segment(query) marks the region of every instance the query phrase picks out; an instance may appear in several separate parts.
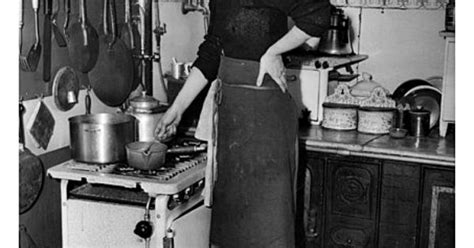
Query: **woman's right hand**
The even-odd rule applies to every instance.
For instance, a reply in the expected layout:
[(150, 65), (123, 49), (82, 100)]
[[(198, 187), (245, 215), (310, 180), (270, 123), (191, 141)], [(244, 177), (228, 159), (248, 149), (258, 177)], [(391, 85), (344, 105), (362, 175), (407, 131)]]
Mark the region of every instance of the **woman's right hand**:
[(176, 134), (177, 130), (177, 127), (181, 119), (182, 115), (182, 114), (175, 105), (172, 105), (165, 113), (159, 121), (155, 129), (154, 136), (157, 141), (163, 141), (167, 140)]

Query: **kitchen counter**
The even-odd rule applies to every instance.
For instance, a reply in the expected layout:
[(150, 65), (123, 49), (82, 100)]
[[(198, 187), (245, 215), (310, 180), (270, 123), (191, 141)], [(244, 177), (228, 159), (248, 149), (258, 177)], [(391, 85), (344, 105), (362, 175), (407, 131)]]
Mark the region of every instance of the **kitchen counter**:
[(326, 129), (319, 126), (313, 125), (309, 127), (300, 128), (300, 143), (304, 145), (306, 150), (311, 151), (315, 151), (345, 155), (351, 155), (395, 160), (402, 161), (424, 163), (455, 167), (455, 144), (453, 134), (444, 138), (433, 136), (418, 138), (408, 136), (402, 139), (397, 139), (391, 138), (388, 134), (384, 135), (373, 135), (360, 133), (356, 131), (339, 131)]

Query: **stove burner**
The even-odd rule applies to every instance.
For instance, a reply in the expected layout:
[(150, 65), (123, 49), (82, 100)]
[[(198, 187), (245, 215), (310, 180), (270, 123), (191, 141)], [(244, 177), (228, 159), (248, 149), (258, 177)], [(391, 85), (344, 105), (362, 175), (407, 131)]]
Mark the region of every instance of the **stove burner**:
[[(183, 172), (188, 170), (194, 167), (203, 162), (207, 159), (206, 153), (199, 153), (198, 155), (194, 155), (190, 158), (187, 157), (186, 159), (180, 158), (178, 162), (167, 161), (164, 166), (158, 169), (154, 170), (142, 170), (136, 169), (125, 164), (119, 164), (109, 173), (115, 174), (129, 176), (144, 178), (151, 178), (160, 180), (164, 181), (169, 180)], [(173, 160), (177, 160), (174, 157)]]
[[(183, 172), (195, 167), (207, 159), (206, 152), (196, 152), (198, 153), (180, 154), (167, 154), (164, 166), (156, 170), (141, 170), (131, 167), (125, 163), (101, 164), (93, 164), (70, 160), (65, 166), (70, 169), (75, 170), (101, 173), (104, 174), (111, 174), (127, 176), (139, 178), (147, 178), (156, 179), (162, 181), (167, 181)], [(205, 142), (189, 137), (180, 137), (167, 144), (170, 148), (189, 146), (199, 146), (204, 144)]]

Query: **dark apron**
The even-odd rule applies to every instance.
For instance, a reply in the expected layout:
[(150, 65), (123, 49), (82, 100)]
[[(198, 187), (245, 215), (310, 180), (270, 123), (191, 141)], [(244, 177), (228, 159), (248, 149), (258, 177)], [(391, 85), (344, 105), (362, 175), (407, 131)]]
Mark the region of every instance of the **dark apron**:
[(295, 143), (297, 135), (297, 123), (296, 106), (289, 93), (283, 93), (275, 82), (267, 74), (262, 87), (257, 88), (256, 84), (259, 68), (259, 62), (222, 57), (218, 76), (222, 83), (222, 93), (218, 111), (217, 167), (217, 179), (213, 193), (211, 236), (211, 243), (223, 248), (290, 248), (294, 247), (294, 177), (296, 169), (295, 156)]

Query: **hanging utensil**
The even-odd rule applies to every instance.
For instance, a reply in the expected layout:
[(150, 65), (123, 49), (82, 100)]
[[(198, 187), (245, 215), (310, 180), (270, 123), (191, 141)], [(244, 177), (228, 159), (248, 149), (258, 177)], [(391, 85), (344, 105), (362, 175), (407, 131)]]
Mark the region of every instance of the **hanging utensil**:
[(75, 23), (70, 27), (69, 34), (69, 40), (68, 49), (72, 65), (75, 69), (85, 73), (89, 72), (95, 65), (97, 61), (99, 50), (99, 44), (98, 35), (95, 29), (88, 23), (86, 11), (85, 0), (80, 0), (79, 3), (80, 10), (79, 15), (79, 21)]
[(69, 24), (70, 8), (70, 0), (64, 0), (64, 6), (65, 16), (64, 20), (63, 29), (66, 39), (69, 39), (69, 32), (68, 28)]
[(90, 91), (90, 87), (88, 87), (87, 90), (85, 98), (85, 114), (87, 115), (91, 114), (91, 102)]
[(132, 24), (131, 15), (131, 9), (130, 0), (124, 0), (125, 4), (125, 7), (124, 22), (121, 26), (120, 33), (120, 37), (125, 44), (126, 44), (128, 48), (132, 50), (135, 49), (136, 45), (134, 37), (134, 32)]
[(54, 8), (51, 17), (51, 28), (55, 39), (58, 46), (61, 47), (66, 47), (67, 45), (66, 41), (62, 33), (61, 32), (59, 27), (57, 23), (57, 18), (59, 11), (60, 7), (60, 3), (58, 0), (57, 3)]
[[(90, 82), (96, 96), (106, 105), (114, 107), (121, 105), (127, 98), (132, 90), (133, 82), (133, 60), (131, 52), (121, 40), (117, 39), (116, 26), (115, 0), (105, 0), (104, 5), (104, 10), (103, 35), (100, 40), (100, 50), (98, 60), (96, 65), (89, 73)], [(108, 23), (110, 20), (110, 28)]]
[(131, 7), (130, 0), (124, 0), (125, 4), (125, 18), (124, 23), (120, 29), (120, 38), (124, 43), (131, 51), (133, 60), (133, 81), (132, 90), (136, 89), (140, 82), (140, 60), (133, 58), (134, 55), (139, 55), (140, 51), (140, 43), (138, 30), (136, 26), (132, 24), (131, 11)]
[(20, 10), (19, 14), (20, 18), (19, 27), (19, 55), (20, 53), (19, 59), (20, 69), (24, 71), (30, 71), (27, 59), (27, 56), (23, 55), (22, 54), (22, 30), (24, 25), (23, 20), (23, 0), (20, 0)]
[(20, 101), (19, 108), (19, 121), (20, 125), (19, 140), (20, 145), (19, 152), (19, 206), (20, 214), (27, 212), (35, 203), (39, 197), (43, 185), (44, 177), (43, 166), (40, 159), (31, 152), (25, 145), (25, 139), (23, 123), (23, 114), (25, 109), (22, 103)]
[(29, 72), (36, 71), (40, 58), (41, 54), (41, 48), (39, 30), (39, 17), (38, 13), (39, 7), (39, 0), (32, 0), (32, 6), (34, 11), (35, 21), (35, 42), (28, 52), (26, 60), (27, 64), (26, 68), (27, 68)]
[(43, 81), (48, 83), (51, 78), (51, 20), (52, 4), (52, 0), (44, 0), (44, 8), (43, 31), (43, 44), (44, 48), (43, 53)]
[(58, 109), (62, 111), (67, 111), (73, 107), (78, 102), (77, 99), (78, 98), (80, 85), (78, 76), (73, 68), (68, 66), (65, 66), (58, 70), (55, 76), (53, 81), (52, 92), (54, 97), (54, 101)]
[(54, 129), (55, 125), (55, 120), (52, 114), (48, 108), (44, 103), (41, 96), (40, 100), (37, 106), (34, 110), (27, 125), (29, 132), (37, 146), (45, 150), (47, 149), (50, 140), (53, 134)]

